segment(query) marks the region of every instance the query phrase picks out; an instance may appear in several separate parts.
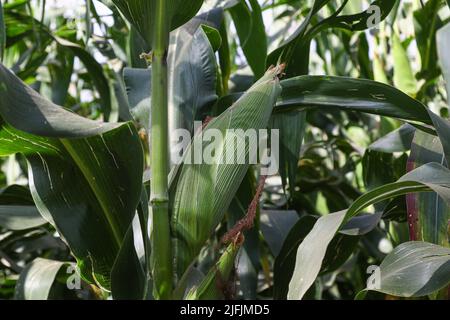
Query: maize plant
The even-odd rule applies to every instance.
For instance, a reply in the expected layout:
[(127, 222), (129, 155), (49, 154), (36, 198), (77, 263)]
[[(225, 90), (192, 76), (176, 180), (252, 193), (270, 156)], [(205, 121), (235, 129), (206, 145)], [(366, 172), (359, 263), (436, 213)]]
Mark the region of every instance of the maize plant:
[[(450, 288), (450, 123), (448, 119), (450, 84), (450, 2), (442, 0), (308, 0), (82, 0), (76, 1), (0, 0), (0, 299), (63, 299), (187, 299), (449, 299)], [(247, 133), (257, 132), (258, 141)]]

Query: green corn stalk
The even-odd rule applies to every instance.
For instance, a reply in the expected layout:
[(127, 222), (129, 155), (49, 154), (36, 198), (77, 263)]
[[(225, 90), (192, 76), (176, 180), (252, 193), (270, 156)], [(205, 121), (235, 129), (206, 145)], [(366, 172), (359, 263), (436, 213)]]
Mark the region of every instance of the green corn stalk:
[[(245, 164), (230, 164), (217, 162), (212, 164), (200, 163), (183, 164), (178, 170), (178, 176), (172, 185), (170, 195), (171, 221), (171, 226), (173, 241), (174, 266), (177, 277), (180, 278), (197, 255), (222, 218), (245, 175), (249, 167), (249, 162), (245, 160)], [(215, 129), (220, 131), (223, 138), (220, 147), (216, 149), (216, 156), (222, 157), (229, 147), (234, 145), (233, 137), (228, 129), (233, 130), (266, 129), (274, 105), (281, 91), (278, 76), (284, 68), (280, 66), (271, 69), (257, 82), (230, 108), (218, 117), (209, 122), (204, 131)], [(194, 159), (195, 145), (201, 145), (203, 151), (209, 143), (204, 142), (201, 135), (197, 134), (186, 154), (187, 159)], [(235, 159), (243, 159), (248, 159), (249, 145), (247, 142), (246, 147), (236, 150)]]
[(167, 299), (171, 297), (172, 287), (172, 275), (169, 218), (168, 211), (168, 174), (169, 170), (168, 105), (167, 68), (167, 57), (170, 28), (167, 17), (168, 9), (166, 0), (156, 0), (155, 5), (155, 22), (153, 30), (152, 81), (151, 137), (150, 147), (151, 153), (150, 159), (152, 172), (150, 201), (152, 216), (152, 234), (151, 271), (154, 283), (154, 297), (158, 299)]

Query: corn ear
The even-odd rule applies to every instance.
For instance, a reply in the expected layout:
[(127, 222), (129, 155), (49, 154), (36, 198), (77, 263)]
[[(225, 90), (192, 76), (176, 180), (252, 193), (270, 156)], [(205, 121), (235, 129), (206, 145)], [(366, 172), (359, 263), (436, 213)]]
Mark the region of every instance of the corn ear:
[(186, 300), (210, 300), (223, 298), (223, 292), (226, 288), (227, 283), (233, 270), (236, 256), (239, 250), (239, 245), (232, 243), (226, 249), (216, 264), (208, 273), (199, 285), (199, 286), (190, 290), (186, 297)]
[[(196, 165), (193, 160), (187, 165), (186, 159), (193, 159), (194, 149), (193, 145), (201, 145), (203, 150), (210, 142), (202, 142), (202, 134), (197, 134), (193, 139), (191, 145), (187, 151), (184, 164), (178, 169), (177, 183), (172, 183), (171, 196), (171, 224), (173, 240), (174, 260), (174, 268), (178, 277), (180, 277), (197, 255), (215, 228), (222, 219), (249, 167), (249, 161), (244, 161), (245, 164), (228, 164), (227, 161), (211, 164), (201, 163)], [(233, 137), (227, 129), (257, 130), (266, 128), (275, 103), (281, 92), (278, 76), (283, 70), (282, 65), (268, 70), (265, 75), (250, 88), (237, 102), (218, 117), (214, 119), (204, 128), (203, 132), (212, 129), (218, 129), (223, 137), (220, 148), (216, 148), (216, 157), (225, 157), (227, 146), (233, 145)], [(248, 159), (249, 147), (247, 142), (245, 147), (235, 151), (235, 159)]]

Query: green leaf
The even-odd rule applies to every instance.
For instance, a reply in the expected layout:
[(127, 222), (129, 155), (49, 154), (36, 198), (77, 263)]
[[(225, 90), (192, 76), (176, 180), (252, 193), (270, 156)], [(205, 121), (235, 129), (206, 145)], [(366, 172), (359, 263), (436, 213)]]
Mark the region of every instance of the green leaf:
[(364, 79), (356, 79), (344, 77), (320, 76), (300, 76), (293, 78), (281, 81), (283, 92), (275, 108), (275, 112), (286, 112), (294, 109), (302, 110), (320, 107), (324, 109), (339, 108), (343, 110), (348, 110), (357, 111), (431, 124), (432, 122), (424, 105), (395, 88), (382, 83)]
[(420, 73), (421, 77), (428, 81), (431, 80), (439, 75), (438, 66), (438, 60), (436, 40), (436, 31), (442, 26), (442, 22), (439, 17), (438, 13), (442, 6), (442, 2), (439, 0), (431, 0), (418, 10), (414, 11), (414, 21), (415, 37), (421, 60), (421, 69)]
[(135, 248), (134, 233), (135, 231), (132, 224), (131, 224), (126, 234), (111, 273), (111, 289), (114, 300), (142, 300), (146, 298), (146, 286), (147, 280)]
[(290, 282), (288, 299), (301, 299), (309, 288), (314, 282), (321, 268), (325, 255), (327, 249), (334, 236), (343, 224), (369, 206), (390, 198), (414, 192), (428, 192), (432, 190), (438, 193), (448, 203), (450, 203), (450, 171), (446, 168), (436, 163), (429, 163), (408, 173), (396, 182), (382, 186), (364, 194), (354, 201), (352, 205), (346, 210), (324, 216), (320, 218), (298, 248), (294, 273)]
[[(383, 261), (374, 275), (379, 274), (380, 283), (373, 283), (373, 287), (369, 289), (400, 297), (417, 297), (429, 295), (447, 286), (450, 282), (450, 249), (434, 244), (423, 242), (414, 241), (404, 243), (395, 248)], [(375, 276), (373, 281), (377, 280)]]
[(410, 150), (416, 129), (412, 126), (408, 124), (404, 124), (404, 125), (381, 138), (374, 142), (369, 146), (369, 149), (380, 152), (390, 153), (399, 152), (404, 152)]
[[(195, 150), (192, 145), (203, 146), (202, 150), (211, 143), (203, 141), (202, 134), (197, 134), (186, 153), (185, 159), (191, 159), (190, 164), (184, 163), (178, 171), (179, 173), (177, 183), (173, 183), (171, 189), (171, 207), (172, 213), (171, 222), (174, 239), (174, 247), (175, 264), (178, 275), (182, 275), (192, 261), (197, 255), (212, 231), (222, 219), (224, 214), (240, 185), (249, 167), (249, 160), (244, 164), (230, 164), (222, 163), (210, 164), (204, 163), (195, 165), (193, 154)], [(233, 146), (235, 138), (228, 129), (256, 130), (266, 128), (276, 100), (281, 90), (278, 78), (279, 68), (273, 68), (230, 108), (219, 116), (208, 123), (204, 130), (218, 129), (222, 138), (215, 152), (215, 159), (225, 159), (226, 146)], [(248, 144), (246, 148), (238, 148), (235, 155), (235, 159), (248, 159)]]
[(218, 51), (221, 46), (222, 42), (222, 39), (220, 34), (218, 30), (214, 28), (207, 25), (201, 25), (202, 28), (209, 41), (214, 52)]
[(245, 0), (240, 0), (237, 4), (228, 9), (233, 19), (240, 42), (240, 45), (248, 62), (257, 80), (264, 74), (266, 67), (267, 46), (267, 42), (264, 23), (262, 16), (261, 8), (257, 0), (250, 0), (250, 8), (247, 4)]
[[(155, 11), (154, 13), (155, 0), (111, 0), (113, 2), (127, 19), (140, 33), (142, 37), (146, 40), (148, 45), (151, 45), (152, 41), (152, 34), (154, 17)], [(168, 4), (168, 14), (167, 18), (170, 22), (169, 24), (170, 30), (173, 30), (187, 22), (198, 12), (203, 3), (203, 0), (194, 0), (190, 1), (178, 0), (171, 0)]]
[(27, 188), (17, 185), (12, 185), (0, 191), (0, 226), (10, 230), (25, 230), (46, 224), (47, 222), (41, 215), (34, 204), (30, 192)]
[(260, 217), (261, 225), (261, 229), (264, 239), (267, 243), (274, 256), (277, 256), (282, 248), (284, 242), (286, 237), (290, 231), (298, 221), (298, 216), (297, 212), (293, 211), (283, 210), (263, 210)]
[(106, 289), (110, 287), (110, 272), (139, 201), (142, 185), (143, 156), (141, 144), (135, 129), (130, 123), (115, 124), (101, 123), (83, 118), (60, 107), (44, 99), (16, 77), (0, 64), (0, 89), (3, 97), (0, 102), (0, 140), (0, 156), (18, 153), (24, 154), (28, 163), (30, 189), (35, 203), (42, 216), (53, 223), (70, 247), (86, 280), (95, 282)]
[(408, 94), (409, 95), (414, 97), (417, 91), (417, 82), (413, 72), (410, 64), (410, 60), (407, 53), (407, 49), (405, 48), (400, 40), (398, 35), (394, 32), (392, 39), (392, 45), (394, 64), (394, 75), (393, 80), (395, 87)]
[[(447, 225), (450, 218), (450, 207), (440, 198), (438, 194), (434, 193), (411, 194), (407, 196), (408, 218), (411, 240), (419, 240), (436, 244), (447, 247), (449, 246)], [(442, 145), (437, 137), (418, 131), (417, 131), (414, 138), (408, 163), (408, 170), (412, 170), (432, 161), (445, 166), (445, 159), (443, 154)]]
[(59, 37), (55, 37), (56, 42), (66, 50), (70, 50), (73, 54), (79, 58), (88, 71), (94, 85), (98, 91), (100, 98), (100, 103), (106, 120), (109, 118), (111, 110), (111, 96), (110, 87), (107, 79), (104, 73), (102, 66), (96, 61), (94, 57), (81, 46), (66, 39)]
[[(171, 33), (171, 44), (169, 48), (168, 64), (169, 72), (168, 86), (169, 90), (169, 111), (170, 116), (169, 123), (169, 132), (173, 133), (175, 129), (186, 129), (193, 134), (194, 128), (194, 121), (201, 121), (217, 99), (216, 90), (216, 68), (214, 52), (203, 30), (198, 24), (194, 29), (191, 25), (177, 29)], [(136, 121), (143, 127), (148, 128), (151, 104), (151, 69), (138, 69), (124, 68), (124, 80), (126, 85), (131, 112)], [(173, 145), (179, 141), (172, 141)]]
[(450, 96), (450, 58), (448, 57), (448, 53), (450, 49), (450, 22), (442, 28), (437, 32), (437, 42), (439, 58), (439, 61), (441, 65), (443, 75), (446, 82), (447, 90), (447, 95)]
[(51, 291), (56, 281), (56, 278), (59, 272), (71, 265), (70, 263), (51, 260), (41, 258), (37, 258), (29, 264), (26, 267), (21, 273), (16, 286), (15, 299), (24, 300), (47, 300), (50, 296)]
[(286, 299), (288, 292), (289, 285), (295, 266), (296, 253), (299, 245), (311, 230), (318, 218), (311, 216), (304, 216), (294, 225), (287, 235), (281, 249), (275, 259), (274, 268), (274, 299)]
[(316, 223), (313, 228), (306, 236), (298, 247), (297, 252), (295, 267), (292, 277), (289, 284), (289, 291), (287, 296), (288, 300), (301, 299), (306, 292), (313, 283), (318, 275), (329, 244), (331, 242), (343, 221), (347, 211), (342, 211), (337, 213), (327, 215), (320, 218)]
[(317, 76), (301, 76), (280, 82), (283, 88), (282, 94), (273, 112), (288, 112), (294, 110), (305, 110), (314, 108), (327, 109), (336, 109), (356, 111), (392, 117), (412, 122), (419, 129), (431, 132), (428, 127), (414, 123), (419, 122), (426, 125), (432, 124), (441, 140), (446, 158), (450, 160), (450, 123), (432, 112), (421, 103), (402, 92), (390, 86), (370, 80), (341, 77)]
[(279, 163), (280, 165), (279, 170), (282, 180), (283, 185), (286, 191), (286, 186), (289, 186), (289, 193), (291, 196), (295, 189), (298, 164), (300, 157), (300, 153), (306, 128), (306, 112), (287, 112), (289, 113), (273, 114), (271, 121), (271, 128), (280, 130), (280, 146)]

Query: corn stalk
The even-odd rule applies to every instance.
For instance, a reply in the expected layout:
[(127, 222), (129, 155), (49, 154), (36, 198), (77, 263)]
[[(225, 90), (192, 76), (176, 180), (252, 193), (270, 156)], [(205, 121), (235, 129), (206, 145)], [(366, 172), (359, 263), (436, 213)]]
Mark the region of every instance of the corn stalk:
[(168, 201), (168, 172), (169, 168), (168, 131), (168, 98), (167, 75), (167, 57), (170, 27), (167, 17), (168, 9), (166, 0), (157, 0), (155, 2), (154, 29), (153, 27), (152, 82), (151, 139), (150, 143), (151, 157), (151, 168), (152, 172), (150, 201), (152, 216), (152, 245), (151, 272), (153, 276), (154, 285), (153, 294), (156, 299), (170, 299), (172, 290), (172, 276)]

